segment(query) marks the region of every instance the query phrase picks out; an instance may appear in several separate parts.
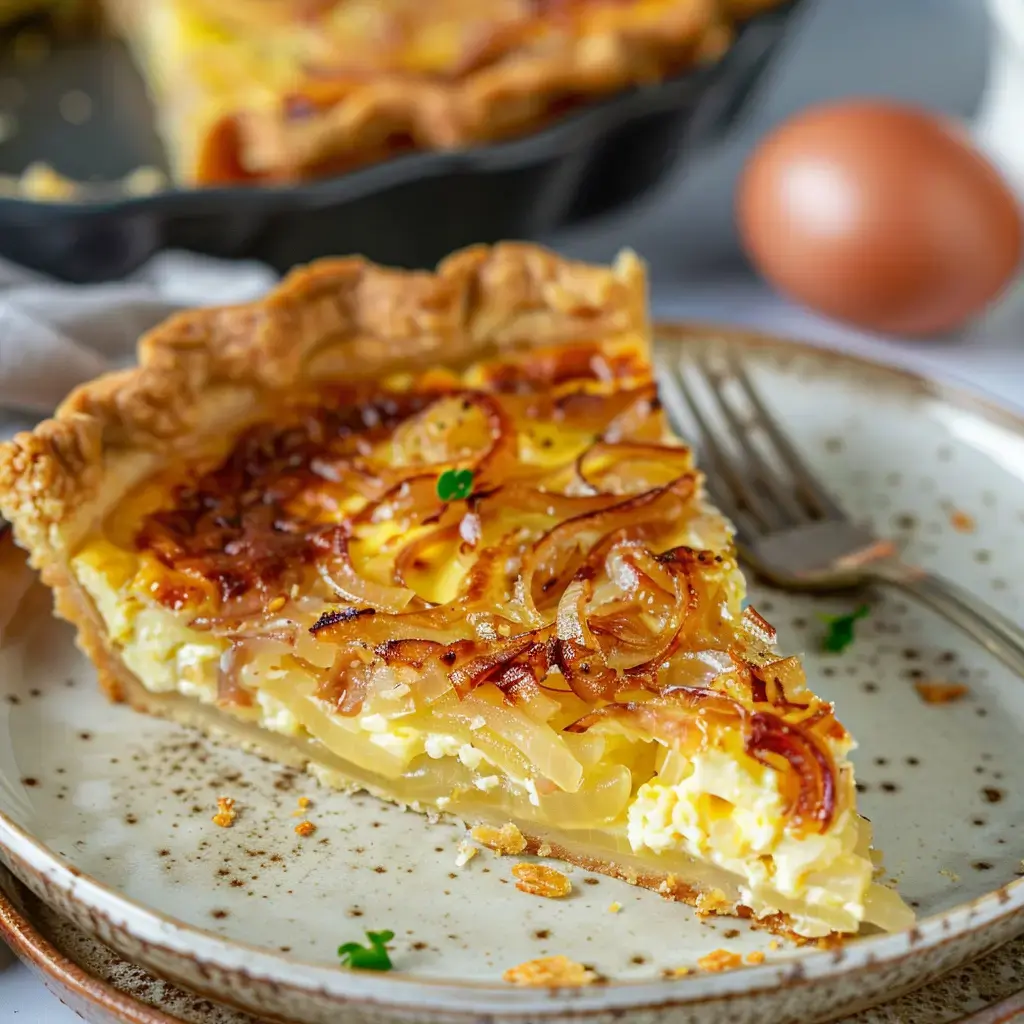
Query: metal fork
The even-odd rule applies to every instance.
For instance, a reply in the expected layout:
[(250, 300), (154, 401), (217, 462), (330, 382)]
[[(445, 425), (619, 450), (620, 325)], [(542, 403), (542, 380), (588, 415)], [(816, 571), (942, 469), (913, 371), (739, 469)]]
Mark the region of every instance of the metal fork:
[(853, 522), (806, 465), (760, 399), (735, 351), (727, 345), (715, 361), (697, 344), (672, 364), (663, 360), (658, 371), (661, 398), (673, 426), (685, 437), (687, 412), (699, 434), (710, 495), (736, 527), (739, 553), (760, 575), (784, 590), (832, 591), (880, 583), (897, 587), (957, 625), (1016, 672), (1024, 677), (1024, 630), (972, 594), (948, 580), (902, 561), (896, 544)]

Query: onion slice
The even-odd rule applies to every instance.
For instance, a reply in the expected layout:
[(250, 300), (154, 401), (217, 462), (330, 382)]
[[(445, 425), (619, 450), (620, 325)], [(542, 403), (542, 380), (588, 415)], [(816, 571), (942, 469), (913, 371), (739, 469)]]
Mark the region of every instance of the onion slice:
[(347, 536), (343, 530), (337, 529), (332, 534), (328, 556), (317, 563), (318, 572), (324, 581), (338, 597), (382, 612), (395, 613), (402, 611), (416, 597), (415, 592), (405, 587), (398, 587), (371, 581), (357, 572), (352, 564)]

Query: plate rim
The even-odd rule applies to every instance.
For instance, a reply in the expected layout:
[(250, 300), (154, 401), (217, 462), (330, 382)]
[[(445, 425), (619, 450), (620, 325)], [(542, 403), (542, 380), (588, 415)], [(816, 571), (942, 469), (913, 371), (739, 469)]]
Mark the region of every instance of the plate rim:
[[(403, 970), (375, 976), (300, 959), (230, 939), (152, 909), (85, 874), (43, 844), (0, 810), (0, 854), (18, 879), (36, 891), (24, 872), (47, 888), (54, 885), (64, 896), (151, 949), (292, 991), (313, 993), (346, 1003), (384, 1006), (400, 1011), (420, 1010), (441, 1013), (474, 1013), (473, 999), (486, 995), (491, 1014), (551, 1014), (570, 1009), (575, 1015), (622, 1010), (662, 1009), (708, 1003), (851, 978), (877, 967), (886, 967), (986, 929), (1024, 932), (1024, 876), (980, 896), (919, 920), (903, 932), (866, 936), (837, 949), (808, 952), (796, 959), (759, 965), (719, 974), (700, 974), (681, 979), (610, 980), (607, 984), (576, 989), (521, 988), (500, 982), (425, 978)], [(875, 359), (801, 339), (739, 327), (686, 320), (663, 320), (652, 324), (653, 341), (720, 341), (758, 350), (773, 350), (854, 365), (862, 371), (888, 376), (919, 392), (994, 420), (1024, 439), (1024, 412), (975, 388)]]
[[(17, 887), (21, 885), (13, 873), (0, 865), (0, 941), (5, 941), (19, 960), (38, 976), (43, 973), (54, 984), (108, 1013), (114, 1013), (126, 1024), (185, 1024), (181, 1019), (139, 1001), (92, 974), (57, 948), (35, 923), (16, 899)], [(44, 984), (56, 998), (61, 999), (44, 980)]]

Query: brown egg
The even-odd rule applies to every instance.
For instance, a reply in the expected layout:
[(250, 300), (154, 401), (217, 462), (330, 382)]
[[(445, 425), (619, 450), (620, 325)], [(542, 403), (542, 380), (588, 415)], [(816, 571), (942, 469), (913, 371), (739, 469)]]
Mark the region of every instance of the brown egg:
[(877, 331), (901, 335), (924, 335), (955, 329), (981, 310), (1002, 290), (1015, 271), (1021, 254), (1022, 230), (1019, 206), (997, 172), (955, 126), (922, 111), (878, 102), (860, 101), (821, 106), (795, 117), (770, 134), (752, 155), (741, 178), (737, 200), (738, 226), (748, 254), (761, 273), (783, 293), (826, 315)]

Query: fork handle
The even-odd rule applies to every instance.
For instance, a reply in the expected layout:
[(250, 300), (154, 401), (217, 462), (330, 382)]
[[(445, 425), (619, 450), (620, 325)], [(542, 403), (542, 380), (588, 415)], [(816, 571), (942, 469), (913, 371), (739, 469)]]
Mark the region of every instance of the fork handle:
[(894, 585), (940, 614), (959, 627), (1020, 675), (1024, 677), (1024, 630), (990, 606), (951, 581), (917, 568), (899, 563), (884, 563), (872, 568), (875, 579)]

